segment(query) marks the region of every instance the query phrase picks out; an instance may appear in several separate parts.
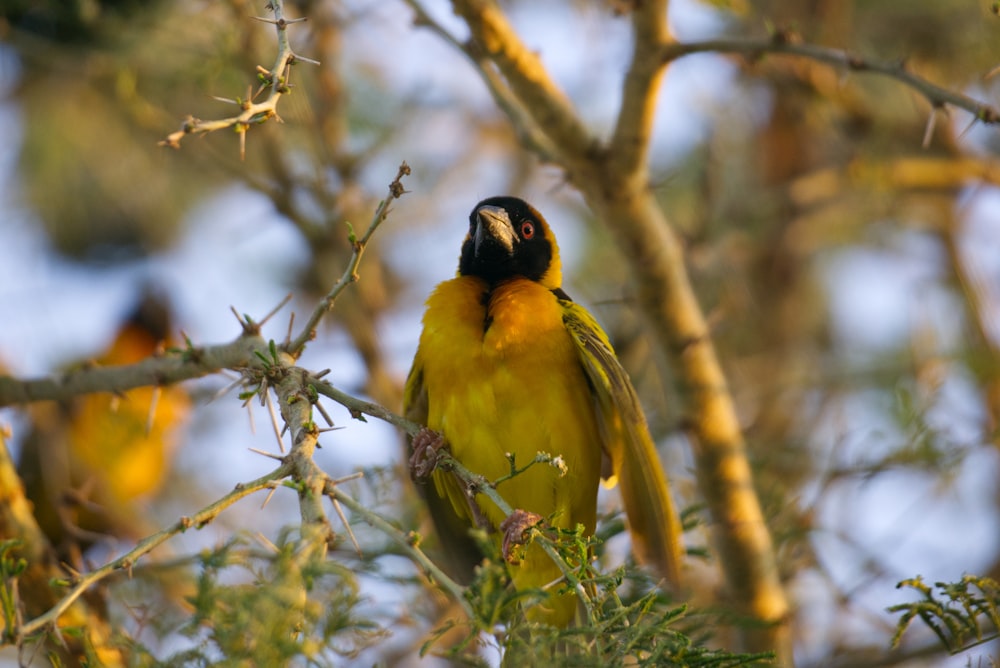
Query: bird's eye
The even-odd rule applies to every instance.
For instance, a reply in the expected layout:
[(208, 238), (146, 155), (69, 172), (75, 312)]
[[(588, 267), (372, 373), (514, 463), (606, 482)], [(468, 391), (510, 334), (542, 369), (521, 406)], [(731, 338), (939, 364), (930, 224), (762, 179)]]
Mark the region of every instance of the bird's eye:
[(535, 233), (535, 229), (533, 224), (530, 221), (526, 220), (521, 223), (521, 234), (524, 239), (529, 240), (533, 237)]

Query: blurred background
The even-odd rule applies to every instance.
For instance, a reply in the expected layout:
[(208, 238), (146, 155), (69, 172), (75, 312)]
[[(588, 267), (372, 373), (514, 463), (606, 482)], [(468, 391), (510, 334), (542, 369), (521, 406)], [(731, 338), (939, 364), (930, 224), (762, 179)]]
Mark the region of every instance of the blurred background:
[[(549, 219), (562, 246), (568, 293), (591, 308), (608, 330), (636, 384), (683, 506), (699, 504), (670, 367), (651, 350), (630, 294), (628, 264), (559, 171), (526, 153), (469, 61), (432, 31), (416, 25), (404, 1), (286, 2), (286, 12), (310, 18), (289, 30), (294, 51), (322, 65), (297, 64), (278, 110), (283, 122), (252, 127), (244, 161), (232, 131), (185, 139), (179, 151), (155, 145), (190, 115), (208, 119), (232, 115), (237, 108), (212, 97), (246, 97), (258, 64), (270, 67), (275, 55), (274, 27), (249, 18), (268, 15), (264, 2), (95, 0), (79, 3), (3, 0), (0, 7), (0, 361), (14, 376), (35, 377), (104, 356), (140, 302), (154, 292), (170, 313), (168, 338), (206, 344), (230, 341), (240, 333), (229, 306), (259, 319), (289, 293), (293, 301), (265, 328), (264, 337), (283, 339), (291, 310), (302, 319), (342, 273), (350, 253), (345, 221), (362, 230), (404, 159), (414, 172), (364, 258), (360, 281), (341, 300), (300, 362), (343, 389), (398, 410), (403, 380), (416, 346), (423, 301), (435, 284), (453, 275), (470, 207), (486, 196), (510, 192), (528, 199)], [(999, 653), (990, 644), (950, 659), (929, 652), (935, 638), (915, 628), (900, 650), (888, 650), (896, 619), (885, 608), (916, 597), (896, 583), (919, 574), (928, 582), (956, 580), (966, 573), (1000, 576), (1000, 440), (1000, 200), (997, 132), (958, 110), (933, 112), (918, 93), (888, 78), (846, 73), (799, 58), (688, 56), (671, 66), (659, 98), (652, 170), (661, 204), (687, 244), (689, 266), (743, 420), (761, 497), (796, 613), (796, 653), (800, 665), (964, 665)], [(934, 82), (996, 104), (1000, 22), (985, 0), (677, 0), (669, 7), (672, 30), (682, 42), (730, 35), (764, 38), (770, 26), (793, 30), (806, 40), (872, 59), (899, 63)], [(248, 448), (276, 449), (266, 410), (253, 406), (253, 423), (233, 394), (213, 398), (233, 380), (220, 377), (184, 384), (189, 401), (162, 465), (164, 479), (136, 496), (153, 527), (175, 520), (272, 467)], [(629, 24), (610, 2), (513, 0), (502, 7), (600, 138), (612, 128), (631, 47)], [(333, 476), (381, 470), (382, 491), (362, 490), (384, 512), (405, 522), (414, 512), (398, 482), (402, 440), (387, 424), (352, 422), (344, 409), (328, 407), (341, 431), (325, 435), (316, 461)], [(298, 518), (294, 495), (280, 492), (266, 509), (250, 498), (202, 532), (189, 532), (170, 543), (169, 552), (183, 555), (248, 529), (271, 537)], [(387, 618), (405, 617), (415, 592), (371, 575), (362, 590)], [(4, 409), (16, 455), (35, 428), (28, 412)], [(461, 40), (468, 34), (445, 2), (427, 0), (427, 11)], [(396, 625), (392, 646), (403, 647), (427, 627)], [(410, 572), (398, 557), (381, 565), (384, 572)], [(709, 555), (703, 588), (718, 586)], [(356, 661), (368, 666), (382, 655), (371, 649)], [(688, 542), (704, 547), (708, 535), (697, 529)]]

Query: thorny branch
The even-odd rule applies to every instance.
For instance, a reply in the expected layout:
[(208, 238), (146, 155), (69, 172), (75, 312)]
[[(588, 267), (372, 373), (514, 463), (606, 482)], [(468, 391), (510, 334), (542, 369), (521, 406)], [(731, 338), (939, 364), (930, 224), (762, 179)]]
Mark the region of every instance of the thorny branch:
[[(334, 481), (315, 464), (312, 457), (320, 432), (312, 418), (312, 407), (317, 407), (324, 415), (314, 386), (324, 384), (306, 370), (294, 366), (294, 356), (260, 337), (260, 323), (238, 316), (244, 334), (230, 344), (197, 348), (189, 342), (187, 348), (161, 357), (153, 357), (131, 365), (86, 368), (55, 378), (24, 380), (0, 376), (0, 406), (49, 399), (68, 399), (81, 394), (103, 391), (118, 392), (145, 385), (162, 385), (209, 374), (225, 368), (240, 370), (244, 384), (254, 388), (254, 394), (266, 396), (273, 388), (282, 418), (291, 435), (292, 447), (290, 454), (278, 458), (281, 465), (263, 477), (238, 485), (230, 493), (195, 513), (140, 541), (133, 549), (116, 559), (71, 581), (69, 590), (51, 609), (16, 628), (17, 637), (23, 639), (52, 625), (92, 586), (116, 572), (129, 569), (141, 558), (170, 538), (191, 528), (201, 528), (237, 501), (261, 489), (274, 489), (284, 482), (298, 490), (303, 527), (303, 547), (297, 557), (323, 556), (334, 535), (321, 502), (325, 496), (352, 509), (357, 515), (397, 543), (466, 609), (460, 586), (433, 565), (411, 537), (342, 492)], [(319, 319), (330, 310), (339, 293), (358, 278), (357, 271), (365, 245), (388, 214), (390, 202), (405, 193), (400, 179), (411, 171), (404, 161), (363, 238), (351, 240), (356, 248), (343, 277), (317, 307), (293, 349), (297, 354), (314, 335)]]
[(498, 107), (512, 119), (516, 119), (512, 124), (514, 130), (522, 144), (527, 147), (544, 161), (550, 162), (555, 161), (555, 148), (539, 126), (534, 121), (523, 105), (485, 54), (470, 41), (461, 42), (430, 15), (418, 0), (403, 0), (415, 12), (414, 25), (418, 27), (426, 27), (451, 46), (468, 58), (482, 78)]
[(283, 464), (272, 472), (255, 480), (237, 485), (231, 492), (191, 516), (183, 517), (169, 527), (143, 539), (130, 551), (118, 558), (78, 578), (69, 591), (57, 604), (43, 614), (25, 623), (17, 630), (20, 637), (24, 638), (42, 630), (46, 625), (54, 624), (63, 613), (89, 588), (101, 580), (120, 570), (128, 571), (137, 561), (170, 538), (191, 528), (200, 528), (215, 519), (223, 510), (239, 500), (255, 492), (275, 485), (292, 471), (289, 465)]
[(92, 392), (121, 392), (138, 387), (167, 385), (212, 374), (224, 369), (237, 369), (249, 365), (254, 359), (254, 351), (266, 349), (266, 344), (259, 334), (247, 332), (231, 343), (199, 347), (190, 345), (184, 350), (148, 358), (131, 365), (102, 367), (90, 366), (72, 370), (58, 376), (27, 380), (0, 375), (0, 407), (43, 400), (61, 401)]
[(343, 274), (327, 295), (320, 302), (313, 311), (299, 335), (284, 346), (285, 351), (296, 357), (300, 354), (306, 343), (314, 338), (321, 319), (331, 310), (336, 299), (347, 286), (357, 281), (359, 277), (357, 271), (364, 251), (373, 234), (388, 215), (391, 203), (407, 192), (400, 181), (412, 172), (409, 166), (404, 160), (399, 167), (395, 179), (390, 183), (387, 196), (380, 202), (363, 236), (358, 239), (352, 229), (348, 232), (353, 248), (353, 253)]
[(189, 116), (183, 123), (181, 128), (167, 136), (159, 145), (179, 149), (181, 140), (188, 135), (203, 134), (233, 127), (240, 135), (241, 159), (245, 157), (245, 141), (246, 133), (252, 125), (263, 123), (273, 118), (281, 120), (277, 113), (278, 102), (282, 95), (289, 93), (291, 89), (290, 78), (291, 68), (296, 62), (301, 61), (318, 64), (316, 61), (296, 55), (290, 45), (287, 33), (287, 26), (303, 21), (307, 18), (285, 19), (283, 13), (283, 4), (281, 0), (271, 0), (268, 5), (274, 14), (274, 19), (254, 17), (256, 20), (273, 24), (277, 30), (278, 53), (274, 64), (270, 70), (257, 66), (262, 84), (257, 93), (269, 88), (269, 94), (263, 101), (256, 103), (252, 101), (256, 94), (248, 95), (248, 99), (239, 99), (232, 101), (240, 106), (241, 110), (237, 115), (222, 119), (206, 121)]

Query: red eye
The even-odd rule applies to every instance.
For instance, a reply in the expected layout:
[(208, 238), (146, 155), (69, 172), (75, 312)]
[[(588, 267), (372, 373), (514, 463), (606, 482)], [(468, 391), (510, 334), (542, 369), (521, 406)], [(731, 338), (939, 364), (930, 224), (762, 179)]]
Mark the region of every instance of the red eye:
[(529, 240), (533, 237), (535, 233), (535, 229), (533, 224), (530, 221), (526, 220), (521, 223), (521, 234), (524, 239)]

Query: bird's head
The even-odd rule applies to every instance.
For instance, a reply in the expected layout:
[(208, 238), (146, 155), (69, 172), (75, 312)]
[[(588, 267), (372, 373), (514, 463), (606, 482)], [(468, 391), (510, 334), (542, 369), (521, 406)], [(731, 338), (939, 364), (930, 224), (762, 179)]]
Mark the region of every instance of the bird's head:
[(508, 196), (500, 196), (486, 199), (477, 204), (471, 212), (469, 232), (463, 244), (458, 273), (463, 276), (477, 276), (492, 284), (516, 277), (523, 277), (540, 283), (550, 289), (558, 289), (561, 283), (561, 263), (555, 238), (541, 214), (523, 200)]

